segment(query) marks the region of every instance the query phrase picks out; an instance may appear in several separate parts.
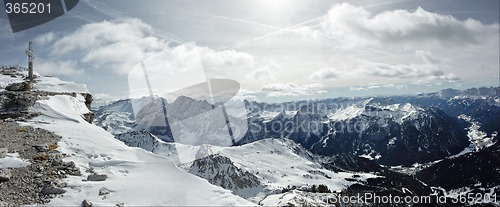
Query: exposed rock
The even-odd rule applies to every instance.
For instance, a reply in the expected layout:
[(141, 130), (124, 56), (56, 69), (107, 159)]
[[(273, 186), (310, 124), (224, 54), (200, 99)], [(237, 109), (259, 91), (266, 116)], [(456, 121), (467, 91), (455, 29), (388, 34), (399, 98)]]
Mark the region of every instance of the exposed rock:
[[(0, 124), (0, 146), (6, 148), (10, 151), (18, 152), (21, 159), (26, 160), (32, 164), (25, 167), (10, 169), (10, 179), (6, 182), (1, 182), (0, 187), (0, 200), (8, 204), (8, 206), (38, 205), (47, 203), (58, 194), (50, 194), (52, 193), (60, 193), (67, 184), (60, 179), (65, 178), (69, 175), (76, 174), (81, 175), (80, 170), (71, 162), (66, 162), (62, 161), (63, 155), (56, 150), (44, 152), (40, 152), (33, 146), (44, 146), (40, 148), (45, 150), (48, 145), (59, 142), (61, 137), (51, 132), (42, 129), (29, 127), (20, 127), (15, 121), (20, 119), (12, 119), (8, 118), (12, 121), (5, 121)], [(50, 189), (51, 186), (58, 189)]]
[(100, 196), (108, 194), (110, 194), (110, 192), (107, 188), (103, 187), (99, 189), (99, 194)]
[(91, 104), (93, 100), (93, 96), (91, 94), (87, 93), (86, 94), (82, 94), (85, 98), (85, 104), (90, 111), (91, 109)]
[(81, 204), (82, 207), (92, 207), (92, 203), (89, 201), (85, 199), (84, 199)]
[(5, 157), (8, 151), (7, 148), (0, 148), (0, 159)]
[[(91, 104), (93, 100), (93, 98), (91, 94), (88, 93), (84, 93), (80, 95), (83, 95), (85, 98), (85, 104), (87, 108), (91, 111), (92, 111)], [(90, 112), (82, 115), (87, 122), (92, 123), (94, 118), (94, 113), (92, 112)]]
[(13, 205), (10, 205), (7, 203), (0, 200), (0, 207), (9, 207)]
[(55, 182), (55, 185), (60, 188), (64, 188), (67, 187), (67, 183), (62, 181), (58, 181), (60, 182)]
[(253, 174), (235, 166), (233, 162), (229, 158), (216, 154), (215, 154), (194, 161), (188, 172), (195, 175), (205, 179), (210, 183), (232, 191), (234, 194), (242, 196), (248, 196), (251, 194), (244, 192), (251, 188), (262, 188), (259, 179)]
[(62, 194), (66, 192), (65, 190), (54, 186), (48, 186), (44, 188), (43, 188), (41, 192), (43, 195), (58, 194)]
[(120, 202), (121, 203), (117, 203), (116, 206), (117, 207), (124, 207), (124, 203)]
[(9, 181), (12, 175), (11, 174), (10, 169), (0, 169), (0, 183), (3, 182)]
[(12, 84), (7, 86), (6, 88), (5, 86), (5, 90), (10, 91), (27, 91), (31, 89), (31, 87), (29, 83), (27, 82), (22, 82), (20, 83), (12, 83)]
[(88, 113), (86, 113), (82, 115), (83, 117), (87, 122), (91, 123), (93, 122), (94, 114), (95, 113), (90, 112)]
[(105, 181), (107, 179), (107, 175), (103, 174), (99, 174), (95, 173), (94, 174), (88, 175), (87, 180), (90, 181)]
[(47, 145), (46, 144), (44, 145), (34, 145), (33, 147), (39, 152), (48, 152), (49, 150)]

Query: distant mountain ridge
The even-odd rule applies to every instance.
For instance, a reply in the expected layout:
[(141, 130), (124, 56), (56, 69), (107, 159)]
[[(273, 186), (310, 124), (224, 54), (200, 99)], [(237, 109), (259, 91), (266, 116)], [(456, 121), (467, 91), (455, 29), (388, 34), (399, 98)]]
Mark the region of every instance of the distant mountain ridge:
[[(126, 117), (131, 125), (118, 127), (108, 124), (109, 130), (129, 129), (122, 133), (116, 133), (115, 137), (129, 146), (138, 147), (173, 160), (180, 169), (205, 179), (210, 183), (224, 188), (250, 201), (264, 205), (282, 203), (299, 204), (301, 200), (309, 200), (318, 205), (328, 205), (316, 196), (332, 196), (327, 191), (333, 191), (348, 196), (369, 192), (385, 195), (428, 195), (433, 194), (446, 195), (448, 200), (462, 193), (500, 193), (500, 184), (496, 179), (500, 166), (497, 162), (500, 108), (497, 88), (484, 88), (461, 91), (448, 89), (439, 92), (419, 95), (361, 98), (344, 98), (271, 104), (245, 101), (250, 129), (234, 147), (221, 147), (206, 145), (193, 146), (174, 143), (162, 137), (165, 133), (154, 134), (167, 128), (150, 129), (138, 127), (130, 111), (130, 100), (123, 100), (101, 108), (96, 120), (106, 120), (102, 123), (127, 123), (123, 121), (113, 122), (114, 118)], [(186, 97), (182, 97), (166, 107), (179, 107), (188, 114), (200, 111), (188, 112), (191, 107), (203, 110), (210, 109), (211, 104)], [(160, 112), (161, 108), (150, 108), (147, 110)]]
[[(478, 130), (497, 141), (498, 137), (500, 116), (500, 87), (484, 87), (464, 90), (445, 89), (439, 92), (409, 96), (398, 96), (363, 98), (340, 98), (282, 103), (260, 103), (253, 101), (245, 101), (248, 119), (248, 131), (236, 144), (240, 145), (266, 138), (289, 138), (315, 153), (326, 155), (354, 152), (359, 155), (369, 157), (384, 165), (410, 165), (417, 162), (423, 163), (441, 159), (459, 153), (470, 144), (467, 129), (471, 123), (460, 118), (465, 115), (478, 124)], [(94, 123), (115, 134), (133, 131), (148, 131), (167, 142), (173, 141), (168, 127), (142, 128), (134, 121), (131, 99), (118, 101), (97, 110)], [(211, 104), (186, 97), (181, 97), (172, 103), (167, 104), (167, 108), (176, 108), (184, 113), (200, 113), (211, 108)], [(159, 114), (163, 112), (161, 107), (149, 107), (150, 113)], [(196, 107), (202, 111), (196, 112)], [(196, 130), (187, 126), (189, 130)]]

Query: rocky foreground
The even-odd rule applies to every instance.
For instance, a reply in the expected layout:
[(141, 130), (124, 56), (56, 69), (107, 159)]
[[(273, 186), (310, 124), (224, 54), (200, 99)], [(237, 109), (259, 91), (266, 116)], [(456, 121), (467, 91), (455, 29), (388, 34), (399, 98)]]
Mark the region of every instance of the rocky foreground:
[[(29, 127), (20, 126), (11, 119), (0, 120), (0, 147), (4, 152), (11, 153), (19, 153), (20, 158), (32, 164), (19, 168), (8, 168), (0, 169), (0, 206), (17, 206), (25, 204), (43, 204), (48, 203), (50, 199), (65, 192), (62, 188), (66, 187), (66, 183), (60, 180), (72, 175), (77, 176), (81, 175), (80, 171), (73, 162), (65, 162), (61, 159), (70, 155), (62, 154), (57, 151), (57, 143), (60, 139), (60, 137), (46, 130)], [(0, 159), (5, 157), (6, 153), (0, 154)]]
[[(25, 126), (19, 124), (39, 115), (40, 114), (30, 112), (29, 108), (34, 105), (37, 100), (45, 99), (49, 97), (60, 93), (34, 90), (28, 82), (15, 82), (6, 86), (4, 90), (0, 90), (0, 159), (13, 154), (17, 153), (21, 159), (30, 164), (24, 167), (2, 167), (0, 161), (0, 206), (18, 206), (28, 204), (45, 204), (58, 195), (65, 193), (64, 188), (67, 184), (61, 180), (69, 176), (80, 176), (81, 172), (74, 162), (64, 162), (62, 159), (70, 155), (59, 152), (57, 143), (60, 141), (61, 137), (51, 132), (41, 129)], [(1, 68), (0, 74), (9, 76), (14, 78), (23, 76), (22, 72), (15, 68)], [(89, 108), (90, 106), (91, 96), (89, 96)], [(89, 120), (93, 116), (89, 114)]]

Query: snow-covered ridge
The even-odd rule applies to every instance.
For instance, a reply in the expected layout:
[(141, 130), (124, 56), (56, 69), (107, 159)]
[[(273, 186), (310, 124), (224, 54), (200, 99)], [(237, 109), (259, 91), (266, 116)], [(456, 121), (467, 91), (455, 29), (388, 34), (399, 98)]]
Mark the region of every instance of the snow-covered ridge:
[[(33, 90), (38, 91), (56, 92), (79, 93), (89, 93), (89, 92), (85, 84), (80, 84), (73, 82), (60, 80), (60, 78), (43, 76), (36, 72), (34, 72), (35, 80), (33, 86)], [(19, 83), (24, 82), (26, 77), (28, 77), (28, 71), (16, 68), (11, 68), (4, 66), (0, 66), (0, 91), (5, 89), (5, 87), (13, 83)]]

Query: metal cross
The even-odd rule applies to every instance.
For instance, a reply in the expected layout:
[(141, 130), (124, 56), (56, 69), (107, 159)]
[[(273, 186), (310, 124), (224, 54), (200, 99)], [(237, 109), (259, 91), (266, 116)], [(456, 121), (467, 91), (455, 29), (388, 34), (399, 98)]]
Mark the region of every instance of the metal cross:
[(33, 61), (35, 58), (35, 54), (33, 53), (32, 46), (32, 42), (29, 42), (29, 47), (27, 51), (26, 49), (26, 53), (28, 57), (28, 64), (29, 74), (28, 72), (29, 81), (32, 82), (33, 80)]

